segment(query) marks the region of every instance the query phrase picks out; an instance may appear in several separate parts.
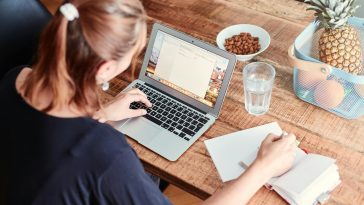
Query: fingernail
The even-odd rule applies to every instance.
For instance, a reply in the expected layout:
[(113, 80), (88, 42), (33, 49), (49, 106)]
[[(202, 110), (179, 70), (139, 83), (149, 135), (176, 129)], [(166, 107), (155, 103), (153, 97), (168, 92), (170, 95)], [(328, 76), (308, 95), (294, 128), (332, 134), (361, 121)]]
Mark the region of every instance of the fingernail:
[(300, 149), (303, 150), (307, 155), (308, 153), (308, 151), (306, 149), (302, 148)]
[(144, 115), (148, 113), (147, 112), (146, 110), (143, 110), (143, 113)]

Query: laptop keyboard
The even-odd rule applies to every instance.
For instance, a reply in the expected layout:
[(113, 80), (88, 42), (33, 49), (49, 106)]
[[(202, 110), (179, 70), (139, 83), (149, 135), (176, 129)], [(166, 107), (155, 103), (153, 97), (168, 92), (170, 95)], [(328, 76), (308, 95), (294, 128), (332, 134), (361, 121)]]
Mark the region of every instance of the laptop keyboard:
[(188, 141), (208, 122), (208, 118), (202, 114), (195, 111), (165, 95), (154, 90), (146, 86), (136, 83), (133, 87), (139, 89), (146, 94), (148, 99), (153, 105), (152, 107), (148, 108), (142, 103), (136, 102), (131, 103), (130, 108), (133, 109), (146, 109), (147, 113), (144, 117), (158, 125), (163, 128), (185, 140)]

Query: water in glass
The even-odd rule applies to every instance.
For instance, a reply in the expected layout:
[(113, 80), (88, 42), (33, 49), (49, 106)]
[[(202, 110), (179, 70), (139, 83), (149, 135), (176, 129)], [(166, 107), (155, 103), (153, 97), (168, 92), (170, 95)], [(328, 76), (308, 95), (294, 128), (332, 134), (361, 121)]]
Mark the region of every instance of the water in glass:
[(252, 63), (247, 65), (244, 69), (244, 82), (245, 104), (245, 108), (250, 114), (257, 115), (261, 115), (266, 113), (269, 109), (274, 78), (275, 74), (275, 70), (271, 65), (259, 62), (255, 62), (257, 63)]

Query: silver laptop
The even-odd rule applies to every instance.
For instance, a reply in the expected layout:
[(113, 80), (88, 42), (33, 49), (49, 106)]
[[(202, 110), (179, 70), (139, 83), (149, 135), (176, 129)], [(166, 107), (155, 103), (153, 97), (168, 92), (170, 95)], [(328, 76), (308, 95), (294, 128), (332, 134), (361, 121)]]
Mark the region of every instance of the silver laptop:
[(131, 83), (126, 89), (129, 89), (134, 87), (138, 88), (146, 94), (153, 105), (151, 108), (147, 108), (142, 104), (135, 102), (130, 105), (132, 109), (144, 108), (147, 109), (148, 114), (144, 116), (121, 121), (113, 125), (116, 129), (134, 139), (141, 144), (165, 158), (171, 161), (175, 161), (214, 123), (218, 116), (229, 84), (236, 61), (235, 55), (229, 53), (197, 39), (172, 29), (159, 24), (154, 24), (144, 59), (139, 78)]

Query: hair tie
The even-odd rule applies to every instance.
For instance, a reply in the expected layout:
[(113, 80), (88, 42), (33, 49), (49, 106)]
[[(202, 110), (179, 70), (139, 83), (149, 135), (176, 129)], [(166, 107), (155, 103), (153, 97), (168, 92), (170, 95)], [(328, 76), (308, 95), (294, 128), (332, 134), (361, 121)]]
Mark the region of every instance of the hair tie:
[(68, 21), (72, 21), (80, 16), (79, 15), (77, 8), (72, 4), (70, 3), (66, 3), (64, 4), (60, 7), (60, 11), (65, 17)]

